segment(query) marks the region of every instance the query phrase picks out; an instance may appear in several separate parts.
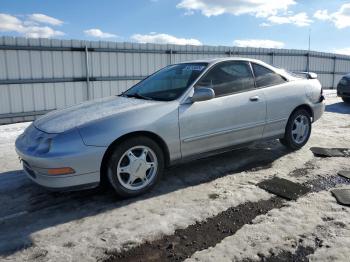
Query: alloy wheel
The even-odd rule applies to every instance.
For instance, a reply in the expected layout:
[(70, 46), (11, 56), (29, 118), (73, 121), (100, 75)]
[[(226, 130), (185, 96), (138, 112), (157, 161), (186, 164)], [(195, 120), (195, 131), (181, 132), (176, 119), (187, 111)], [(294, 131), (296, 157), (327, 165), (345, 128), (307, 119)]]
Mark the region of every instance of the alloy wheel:
[(134, 146), (125, 152), (120, 159), (117, 166), (117, 178), (120, 184), (127, 189), (132, 190), (139, 190), (145, 188), (154, 178), (157, 172), (158, 167), (158, 163), (156, 155), (153, 150), (146, 146)]

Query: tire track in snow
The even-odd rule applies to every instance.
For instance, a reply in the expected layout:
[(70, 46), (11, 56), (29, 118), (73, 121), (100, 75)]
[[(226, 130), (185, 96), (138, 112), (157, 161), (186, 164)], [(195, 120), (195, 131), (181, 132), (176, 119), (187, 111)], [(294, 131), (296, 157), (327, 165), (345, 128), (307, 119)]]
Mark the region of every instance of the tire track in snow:
[[(152, 242), (147, 242), (137, 247), (120, 253), (115, 251), (107, 251), (105, 261), (176, 261), (183, 260), (197, 251), (206, 249), (218, 243), (227, 237), (234, 234), (243, 226), (252, 222), (254, 218), (271, 210), (280, 208), (287, 202), (278, 197), (273, 197), (267, 200), (263, 200), (253, 203), (249, 202), (236, 207), (232, 207), (224, 211), (219, 214), (204, 221), (199, 222), (184, 229), (176, 230), (174, 234), (162, 238)], [(309, 181), (305, 184), (312, 186), (313, 193), (339, 184), (348, 183), (348, 180), (335, 176)], [(305, 167), (294, 170), (289, 174), (295, 175), (301, 173), (306, 173), (308, 169), (313, 170), (313, 166), (310, 161)]]
[(121, 253), (116, 253), (112, 250), (106, 252), (107, 257), (103, 261), (107, 262), (116, 261), (120, 262), (129, 261), (179, 261), (183, 260), (199, 250), (205, 249), (216, 244), (225, 238), (233, 234), (244, 225), (251, 222), (258, 215), (267, 213), (270, 209), (282, 207), (285, 201), (278, 197), (273, 197), (267, 200), (261, 200), (255, 203), (250, 202), (234, 207), (228, 209), (214, 217), (209, 218), (205, 221), (191, 225), (184, 229), (177, 229), (174, 234), (152, 242), (147, 242), (137, 247)]
[[(345, 208), (338, 204), (328, 191), (321, 191), (317, 193), (312, 193), (300, 198), (295, 202), (289, 202), (289, 206), (282, 207), (281, 209), (275, 209), (262, 216), (258, 216), (251, 225), (246, 225), (239, 230), (235, 235), (228, 237), (214, 247), (195, 253), (187, 262), (196, 261), (290, 261), (289, 258), (298, 258), (298, 261), (306, 261), (321, 248), (327, 250), (331, 250), (332, 246), (324, 243), (329, 239), (336, 239), (337, 234), (331, 233), (335, 226), (344, 223), (338, 220), (345, 218), (346, 222), (349, 222), (350, 208)], [(330, 261), (329, 257), (323, 257), (317, 256), (317, 261)], [(345, 255), (340, 252), (332, 252), (341, 256)], [(350, 248), (349, 245), (346, 250), (349, 255)], [(349, 227), (346, 233), (350, 233)], [(344, 246), (342, 250), (344, 253)]]
[[(312, 188), (312, 193), (302, 197), (296, 202), (288, 202), (286, 207), (272, 210), (266, 214), (258, 217), (253, 221), (253, 225), (246, 225), (235, 234), (225, 239), (214, 247), (195, 253), (189, 261), (211, 261), (215, 260), (220, 261), (309, 261), (309, 258), (314, 261), (329, 261), (334, 260), (345, 261), (347, 256), (350, 252), (350, 209), (338, 204), (333, 196), (328, 190), (341, 185), (350, 185), (350, 180), (336, 175), (330, 176), (319, 176), (320, 178), (309, 181), (303, 177), (307, 186)], [(311, 162), (307, 162), (305, 168), (301, 168), (289, 173), (294, 176), (305, 175), (312, 170), (318, 174)], [(330, 158), (323, 163), (324, 167), (330, 162)], [(322, 173), (328, 173), (326, 169)]]

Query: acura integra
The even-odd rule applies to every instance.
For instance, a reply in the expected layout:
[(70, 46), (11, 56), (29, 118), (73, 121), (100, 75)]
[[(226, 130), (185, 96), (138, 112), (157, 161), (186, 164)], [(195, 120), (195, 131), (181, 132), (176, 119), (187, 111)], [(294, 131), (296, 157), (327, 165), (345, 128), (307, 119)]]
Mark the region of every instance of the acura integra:
[(151, 189), (161, 178), (164, 168), (177, 163), (214, 154), (243, 146), (264, 139), (279, 139), (282, 144), (293, 150), (301, 149), (307, 142), (311, 133), (312, 123), (320, 118), (325, 108), (321, 85), (316, 74), (307, 73), (305, 77), (299, 77), (284, 70), (276, 68), (258, 60), (241, 58), (219, 58), (180, 63), (167, 66), (141, 81), (120, 95), (89, 101), (67, 108), (50, 112), (33, 122), (16, 140), (16, 149), (22, 161), (25, 173), (35, 182), (46, 187), (56, 189), (73, 189), (96, 186), (102, 181), (108, 181), (120, 196), (129, 197), (141, 194)]

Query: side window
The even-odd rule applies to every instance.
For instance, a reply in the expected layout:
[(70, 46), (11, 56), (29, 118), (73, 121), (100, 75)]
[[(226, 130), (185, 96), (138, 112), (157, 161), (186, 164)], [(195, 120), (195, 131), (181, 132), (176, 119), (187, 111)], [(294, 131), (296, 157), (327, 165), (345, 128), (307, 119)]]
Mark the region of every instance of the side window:
[(283, 78), (283, 77), (267, 68), (263, 66), (256, 64), (252, 63), (252, 65), (254, 72), (256, 83), (257, 87), (260, 87), (269, 86), (281, 84), (287, 81)]
[(211, 87), (214, 91), (216, 96), (221, 96), (238, 92), (240, 92), (254, 88), (254, 79), (249, 65), (247, 62), (233, 61), (221, 63), (213, 67), (196, 85), (196, 87)]

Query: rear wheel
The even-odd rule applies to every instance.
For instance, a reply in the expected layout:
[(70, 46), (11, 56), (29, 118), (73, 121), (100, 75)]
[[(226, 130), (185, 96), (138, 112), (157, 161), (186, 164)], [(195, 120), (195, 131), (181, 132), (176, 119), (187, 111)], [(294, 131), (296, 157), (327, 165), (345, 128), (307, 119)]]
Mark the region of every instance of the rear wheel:
[(285, 146), (293, 150), (297, 150), (301, 148), (308, 142), (311, 132), (311, 118), (308, 112), (303, 109), (299, 109), (292, 114), (289, 119), (286, 128), (284, 137), (279, 140)]
[(155, 186), (160, 179), (162, 175), (164, 167), (164, 161), (163, 152), (159, 145), (151, 139), (147, 137), (133, 137), (117, 145), (108, 162), (107, 173), (109, 182), (117, 193), (119, 195), (123, 197), (133, 197), (145, 193)]
[(342, 100), (346, 103), (350, 103), (350, 98), (348, 97), (342, 97)]

